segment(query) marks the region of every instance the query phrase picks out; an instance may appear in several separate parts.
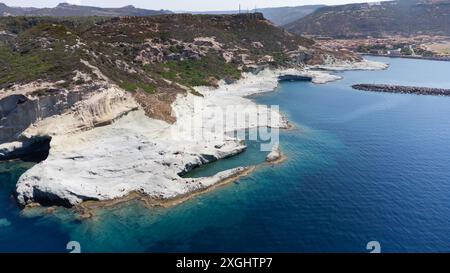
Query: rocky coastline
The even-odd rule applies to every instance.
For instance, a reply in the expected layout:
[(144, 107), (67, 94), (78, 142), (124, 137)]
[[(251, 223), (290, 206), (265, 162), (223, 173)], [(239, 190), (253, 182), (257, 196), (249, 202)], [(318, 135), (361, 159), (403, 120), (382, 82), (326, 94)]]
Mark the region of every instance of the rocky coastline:
[[(19, 94), (25, 97), (18, 103), (10, 105), (5, 101), (3, 122), (10, 122), (6, 117), (12, 113), (27, 111), (31, 113), (26, 120), (15, 118), (25, 129), (17, 128), (16, 138), (11, 137), (12, 141), (3, 143), (0, 150), (3, 159), (12, 158), (20, 152), (30, 151), (33, 146), (28, 144), (38, 137), (45, 137), (50, 140), (46, 159), (33, 167), (21, 176), (16, 187), (17, 200), (21, 206), (33, 206), (37, 204), (47, 206), (57, 205), (67, 207), (77, 207), (87, 203), (105, 202), (113, 204), (118, 200), (128, 200), (135, 192), (149, 200), (159, 200), (155, 203), (175, 204), (179, 201), (207, 191), (227, 181), (234, 180), (251, 172), (252, 168), (240, 167), (208, 177), (191, 179), (181, 177), (192, 169), (205, 164), (241, 153), (246, 147), (242, 140), (234, 137), (226, 137), (209, 128), (194, 126), (194, 130), (201, 130), (206, 139), (194, 139), (184, 127), (196, 120), (201, 120), (203, 124), (214, 124), (218, 122), (217, 110), (232, 106), (261, 117), (272, 117), (259, 120), (258, 124), (250, 124), (244, 121), (239, 122), (229, 129), (233, 131), (262, 126), (281, 129), (289, 128), (289, 123), (277, 110), (261, 107), (246, 96), (275, 90), (283, 76), (299, 79), (311, 79), (312, 83), (322, 84), (340, 79), (340, 77), (314, 67), (306, 66), (302, 68), (276, 69), (264, 69), (258, 73), (243, 73), (241, 79), (231, 83), (221, 80), (216, 87), (196, 87), (195, 91), (202, 96), (189, 93), (178, 94), (171, 106), (175, 122), (171, 124), (165, 121), (150, 118), (130, 94), (112, 83), (105, 77), (94, 83), (98, 91), (80, 95), (58, 114), (43, 112), (46, 108), (24, 108), (25, 104), (35, 105), (40, 98), (33, 95), (37, 87), (18, 86), (7, 95)], [(268, 161), (273, 164), (283, 161), (285, 157), (281, 154), (277, 145)], [(378, 69), (381, 64), (368, 62), (357, 62), (353, 68)], [(66, 93), (61, 93), (54, 98), (57, 105), (65, 106), (67, 100)], [(350, 63), (338, 65), (339, 69), (343, 67), (352, 68)], [(201, 111), (196, 111), (196, 103), (202, 104)], [(8, 99), (6, 94), (1, 99)]]
[(394, 93), (409, 94), (423, 95), (446, 96), (450, 96), (450, 89), (436, 88), (425, 87), (407, 86), (394, 85), (382, 84), (357, 84), (352, 86), (353, 89), (365, 91), (380, 92)]

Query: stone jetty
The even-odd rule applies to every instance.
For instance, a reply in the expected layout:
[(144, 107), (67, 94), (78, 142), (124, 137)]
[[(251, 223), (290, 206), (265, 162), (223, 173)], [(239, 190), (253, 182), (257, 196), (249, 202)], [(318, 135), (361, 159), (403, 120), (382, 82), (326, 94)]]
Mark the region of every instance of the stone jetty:
[(450, 89), (436, 88), (425, 87), (405, 86), (396, 85), (378, 84), (357, 84), (352, 86), (353, 89), (361, 90), (363, 91), (384, 92), (395, 93), (410, 94), (427, 95), (446, 96), (450, 96)]

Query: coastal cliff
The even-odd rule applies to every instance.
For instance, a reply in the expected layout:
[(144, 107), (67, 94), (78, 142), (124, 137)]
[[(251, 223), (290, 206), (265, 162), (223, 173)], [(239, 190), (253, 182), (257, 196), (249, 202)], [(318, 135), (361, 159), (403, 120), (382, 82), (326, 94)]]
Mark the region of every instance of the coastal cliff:
[[(243, 96), (275, 90), (280, 76), (287, 75), (310, 78), (317, 84), (340, 78), (322, 71), (329, 68), (380, 68), (378, 64), (366, 62), (356, 55), (325, 50), (315, 45), (313, 41), (287, 32), (273, 25), (260, 14), (197, 16), (183, 14), (146, 17), (98, 18), (34, 18), (30, 17), (0, 18), (0, 99), (0, 159), (12, 159), (45, 147), (49, 156), (22, 175), (17, 184), (17, 199), (22, 206), (32, 204), (74, 206), (86, 201), (104, 201), (123, 197), (135, 191), (155, 199), (170, 199), (207, 189), (220, 180), (232, 177), (244, 170), (230, 171), (211, 178), (186, 179), (181, 177), (197, 166), (238, 154), (246, 148), (241, 140), (210, 128), (193, 124), (194, 131), (200, 130), (203, 138), (193, 138), (185, 128), (194, 119), (213, 124), (218, 122), (217, 111), (232, 106), (263, 118), (256, 125), (243, 121), (227, 129), (232, 131), (255, 127), (288, 128), (287, 122), (278, 111), (268, 108), (263, 109)], [(37, 140), (46, 140), (46, 146), (35, 145)], [(202, 106), (199, 112), (196, 106), (199, 102)]]

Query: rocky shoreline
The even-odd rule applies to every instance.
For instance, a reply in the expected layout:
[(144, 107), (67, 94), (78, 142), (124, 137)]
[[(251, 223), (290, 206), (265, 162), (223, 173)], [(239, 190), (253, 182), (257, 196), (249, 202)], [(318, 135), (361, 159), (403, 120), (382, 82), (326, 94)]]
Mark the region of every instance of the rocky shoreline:
[[(145, 113), (134, 101), (130, 95), (113, 85), (102, 83), (105, 87), (102, 92), (97, 92), (83, 100), (74, 104), (71, 111), (41, 119), (30, 126), (21, 134), (28, 138), (35, 136), (51, 136), (50, 150), (47, 158), (23, 174), (18, 181), (16, 189), (18, 202), (23, 206), (40, 205), (76, 207), (86, 203), (104, 202), (113, 204), (118, 200), (126, 200), (136, 193), (158, 203), (175, 204), (180, 200), (204, 192), (224, 183), (250, 173), (249, 169), (242, 167), (226, 171), (210, 177), (196, 178), (183, 178), (182, 175), (199, 166), (224, 158), (236, 155), (245, 150), (246, 146), (240, 139), (233, 137), (226, 137), (210, 128), (196, 125), (195, 121), (201, 120), (203, 124), (215, 124), (219, 122), (218, 109), (225, 109), (231, 106), (262, 118), (255, 124), (240, 121), (228, 130), (233, 131), (265, 126), (280, 129), (289, 128), (289, 123), (276, 109), (262, 108), (246, 96), (275, 90), (279, 83), (280, 76), (287, 75), (302, 78), (311, 78), (312, 82), (321, 84), (340, 79), (340, 77), (312, 67), (305, 67), (301, 69), (265, 69), (256, 74), (244, 73), (241, 79), (233, 83), (220, 82), (217, 87), (198, 87), (194, 89), (202, 96), (190, 94), (179, 94), (172, 106), (172, 113), (176, 120), (174, 124), (150, 118)], [(377, 69), (382, 65), (372, 62), (354, 63), (354, 69)], [(268, 161), (274, 164), (286, 159), (276, 147)], [(200, 130), (205, 139), (192, 138), (191, 132), (185, 128), (185, 124), (193, 124), (195, 130)], [(8, 151), (14, 151), (14, 145), (5, 143), (5, 157)], [(338, 65), (339, 70), (345, 67), (352, 69), (349, 63)], [(195, 108), (199, 102), (201, 107)]]
[(407, 86), (394, 85), (382, 84), (357, 84), (352, 86), (352, 88), (357, 90), (377, 92), (397, 93), (406, 94), (428, 95), (441, 96), (450, 96), (450, 89), (436, 88), (423, 87)]
[(215, 182), (208, 186), (185, 194), (176, 196), (172, 198), (161, 198), (153, 197), (138, 191), (131, 192), (125, 196), (109, 200), (101, 201), (85, 201), (74, 207), (81, 219), (91, 218), (95, 214), (95, 210), (103, 208), (112, 207), (129, 201), (136, 200), (143, 202), (148, 208), (157, 207), (161, 207), (168, 208), (185, 202), (197, 196), (211, 191), (220, 187), (225, 186), (235, 181), (252, 173), (256, 169), (255, 165), (250, 167), (240, 167), (233, 169), (220, 172), (214, 176)]

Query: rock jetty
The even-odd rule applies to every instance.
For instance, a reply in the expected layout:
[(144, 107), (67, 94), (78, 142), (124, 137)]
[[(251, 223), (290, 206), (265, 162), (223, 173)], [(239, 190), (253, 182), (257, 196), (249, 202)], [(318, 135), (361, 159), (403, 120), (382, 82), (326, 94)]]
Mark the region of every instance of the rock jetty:
[(362, 90), (362, 91), (385, 92), (393, 93), (412, 94), (425, 95), (446, 96), (450, 96), (450, 89), (434, 88), (425, 87), (405, 86), (394, 85), (380, 84), (357, 84), (352, 86), (353, 89)]

